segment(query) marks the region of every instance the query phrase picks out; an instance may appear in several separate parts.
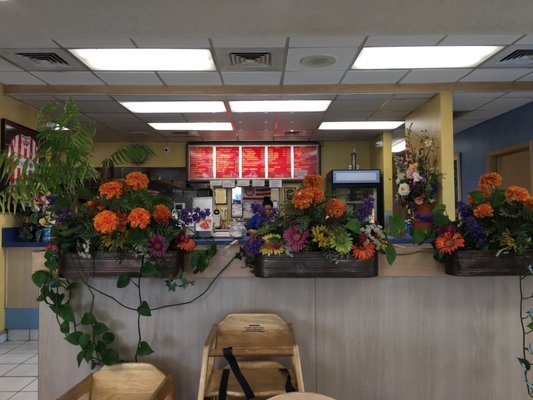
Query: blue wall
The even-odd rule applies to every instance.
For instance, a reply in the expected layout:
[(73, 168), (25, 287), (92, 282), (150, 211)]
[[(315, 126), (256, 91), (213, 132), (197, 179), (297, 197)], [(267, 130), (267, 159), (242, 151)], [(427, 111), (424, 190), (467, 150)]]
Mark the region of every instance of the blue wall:
[(499, 148), (521, 143), (529, 140), (533, 140), (533, 101), (521, 107), (486, 121), (473, 127), (457, 133), (454, 137), (454, 151), (461, 153), (462, 185), (462, 196), (465, 200), (467, 193), (477, 188), (479, 176), (486, 173), (486, 153)]

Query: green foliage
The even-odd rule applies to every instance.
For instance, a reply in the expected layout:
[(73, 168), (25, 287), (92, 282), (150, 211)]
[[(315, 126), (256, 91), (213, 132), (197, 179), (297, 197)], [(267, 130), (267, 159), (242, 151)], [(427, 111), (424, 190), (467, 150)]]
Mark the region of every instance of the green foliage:
[(144, 144), (139, 143), (135, 143), (122, 147), (115, 151), (108, 157), (102, 161), (102, 166), (110, 163), (113, 165), (118, 165), (122, 164), (131, 163), (138, 165), (142, 164), (152, 157), (155, 157), (155, 152), (148, 146)]

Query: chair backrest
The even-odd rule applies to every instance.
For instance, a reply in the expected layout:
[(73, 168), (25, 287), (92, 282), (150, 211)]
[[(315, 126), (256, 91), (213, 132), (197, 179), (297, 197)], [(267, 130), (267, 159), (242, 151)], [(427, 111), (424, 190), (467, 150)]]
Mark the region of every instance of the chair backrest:
[(234, 355), (239, 356), (293, 356), (294, 337), (291, 325), (276, 314), (266, 313), (240, 313), (238, 314), (229, 314), (222, 321), (215, 325), (216, 329), (215, 345), (210, 349), (210, 355), (215, 356), (221, 356), (224, 347), (232, 346)]
[(307, 392), (292, 392), (278, 395), (267, 400), (336, 400), (332, 398), (321, 394)]

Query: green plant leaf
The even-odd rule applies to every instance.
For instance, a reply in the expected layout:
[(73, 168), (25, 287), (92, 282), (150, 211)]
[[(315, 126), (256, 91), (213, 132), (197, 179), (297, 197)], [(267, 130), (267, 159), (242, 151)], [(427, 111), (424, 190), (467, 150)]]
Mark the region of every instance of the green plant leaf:
[(138, 308), (137, 307), (137, 311), (140, 315), (147, 316), (151, 316), (151, 311), (149, 306), (147, 302), (145, 301), (144, 300)]
[(531, 365), (529, 361), (527, 359), (521, 358), (517, 357), (519, 358), (517, 358), (523, 370), (528, 371), (531, 369)]
[(79, 340), (83, 333), (78, 331), (67, 335), (65, 338), (68, 342), (74, 345), (79, 345)]
[(58, 315), (64, 320), (70, 322), (75, 323), (75, 319), (73, 309), (68, 305), (63, 305), (58, 307)]
[(139, 356), (146, 356), (153, 353), (153, 351), (151, 347), (149, 346), (147, 342), (143, 341), (141, 341), (137, 349), (137, 350), (136, 354)]
[(39, 287), (40, 287), (49, 282), (52, 278), (52, 277), (49, 271), (43, 270), (38, 270), (32, 274), (32, 280), (35, 285)]
[(157, 275), (158, 274), (158, 270), (156, 268), (154, 263), (150, 261), (145, 261), (141, 267), (140, 271), (142, 275), (149, 276)]
[(93, 326), (93, 335), (97, 336), (109, 331), (109, 329), (107, 325), (103, 323), (99, 322), (96, 322)]
[(482, 193), (478, 191), (471, 191), (473, 192), (469, 192), (470, 197), (477, 203), (482, 203), (484, 199), (483, 193)]
[(130, 284), (131, 280), (130, 274), (126, 272), (126, 273), (121, 274), (118, 279), (116, 285), (117, 288), (122, 288), (126, 287)]
[(60, 325), (60, 331), (65, 335), (69, 333), (70, 329), (70, 323), (67, 321), (63, 321)]
[(425, 232), (417, 228), (415, 228), (412, 235), (412, 239), (413, 243), (418, 244), (419, 244), (423, 243), (426, 238), (426, 236)]
[(210, 259), (216, 255), (217, 251), (217, 247), (215, 243), (212, 243), (208, 248), (206, 251), (207, 258)]
[(112, 365), (117, 363), (118, 361), (119, 356), (118, 352), (114, 349), (112, 349), (108, 348), (102, 356), (102, 363), (105, 365)]
[(191, 265), (193, 269), (193, 273), (195, 274), (203, 271), (208, 267), (209, 261), (205, 251), (197, 250), (196, 250), (192, 253), (191, 260)]
[(360, 232), (361, 224), (358, 220), (354, 219), (352, 219), (345, 224), (345, 228), (356, 234), (357, 234)]
[(494, 190), (491, 195), (491, 200), (493, 208), (496, 208), (500, 206), (506, 201), (506, 197), (503, 191), (499, 190)]
[(395, 246), (390, 245), (385, 248), (385, 254), (389, 265), (392, 265), (394, 262), (396, 258), (396, 251), (394, 247)]
[(105, 332), (102, 337), (102, 340), (106, 345), (111, 343), (115, 340), (115, 336), (113, 333), (109, 332)]
[(397, 215), (394, 215), (389, 217), (389, 231), (391, 235), (396, 236), (400, 236), (405, 230), (405, 222), (402, 217)]
[(445, 213), (446, 209), (446, 205), (444, 204), (438, 204), (433, 208), (432, 213), (433, 215), (437, 214), (441, 214)]
[(80, 367), (82, 360), (83, 362), (84, 357), (84, 353), (85, 352), (81, 351), (77, 354), (76, 360), (77, 358), (78, 367)]
[(89, 335), (87, 334), (82, 334), (79, 338), (79, 344), (83, 349), (87, 348), (87, 347), (91, 341), (91, 339)]
[(96, 320), (93, 314), (88, 312), (86, 314), (85, 312), (81, 320), (81, 324), (86, 325), (91, 325), (95, 323), (96, 321)]

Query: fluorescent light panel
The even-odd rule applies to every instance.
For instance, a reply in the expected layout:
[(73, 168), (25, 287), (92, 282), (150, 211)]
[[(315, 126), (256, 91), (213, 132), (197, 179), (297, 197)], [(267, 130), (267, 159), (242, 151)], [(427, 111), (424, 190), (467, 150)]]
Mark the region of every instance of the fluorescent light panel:
[(216, 113), (227, 112), (223, 101), (156, 101), (134, 102), (123, 101), (119, 103), (133, 113)]
[(412, 47), (364, 47), (351, 68), (354, 69), (398, 69), (437, 68), (458, 68), (475, 67), (487, 59), (501, 49), (501, 46), (416, 46)]
[(204, 131), (232, 131), (233, 129), (231, 122), (188, 122), (186, 123), (149, 123), (150, 126), (157, 130), (170, 131), (183, 131), (187, 130)]
[(405, 150), (406, 146), (406, 144), (405, 140), (401, 140), (393, 145), (392, 146), (391, 150), (393, 153), (397, 153)]
[(329, 106), (332, 100), (261, 100), (259, 101), (229, 101), (230, 107), (233, 112), (238, 113), (261, 112), (324, 112)]
[(90, 68), (94, 70), (119, 71), (214, 71), (215, 67), (210, 50), (206, 49), (143, 49), (133, 48), (131, 49), (69, 49), (74, 55)]
[(322, 122), (318, 129), (321, 130), (384, 130), (395, 129), (405, 123), (402, 121), (337, 121), (333, 122)]

